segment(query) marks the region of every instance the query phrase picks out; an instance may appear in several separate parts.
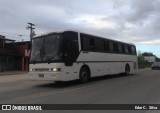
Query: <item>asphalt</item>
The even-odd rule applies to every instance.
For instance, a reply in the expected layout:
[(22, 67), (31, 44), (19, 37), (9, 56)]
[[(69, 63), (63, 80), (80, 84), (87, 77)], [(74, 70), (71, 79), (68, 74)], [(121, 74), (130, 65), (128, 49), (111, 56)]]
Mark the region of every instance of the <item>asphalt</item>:
[(7, 71), (3, 72), (0, 72), (0, 76), (8, 75), (12, 75), (25, 74), (29, 72), (26, 71)]
[[(79, 81), (73, 81), (65, 82), (57, 84), (52, 81), (32, 81), (27, 78), (27, 73), (15, 75), (9, 76), (11, 75), (0, 76), (0, 104), (160, 104), (160, 70), (143, 69), (137, 71), (133, 74), (128, 76), (120, 75), (109, 75), (100, 77), (92, 78), (89, 83), (83, 84), (79, 83)], [(128, 110), (115, 111), (113, 110), (109, 111), (99, 110), (101, 111), (93, 110), (81, 110), (77, 112), (83, 113), (81, 112), (88, 113), (102, 113), (100, 112), (109, 113), (125, 113), (123, 112), (130, 113), (159, 113), (160, 111), (148, 110), (134, 110), (126, 111)], [(65, 113), (75, 112), (68, 109)], [(54, 112), (65, 112), (60, 110)], [(50, 111), (45, 111), (48, 112)]]

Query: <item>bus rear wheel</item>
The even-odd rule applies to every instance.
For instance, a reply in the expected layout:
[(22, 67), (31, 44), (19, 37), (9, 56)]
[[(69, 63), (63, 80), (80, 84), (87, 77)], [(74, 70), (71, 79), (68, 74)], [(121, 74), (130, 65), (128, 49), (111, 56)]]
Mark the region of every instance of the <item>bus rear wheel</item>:
[(130, 71), (130, 68), (128, 64), (125, 66), (125, 75), (129, 75)]
[(85, 83), (89, 80), (90, 74), (88, 69), (84, 67), (82, 67), (80, 71), (80, 73), (79, 78), (81, 83)]

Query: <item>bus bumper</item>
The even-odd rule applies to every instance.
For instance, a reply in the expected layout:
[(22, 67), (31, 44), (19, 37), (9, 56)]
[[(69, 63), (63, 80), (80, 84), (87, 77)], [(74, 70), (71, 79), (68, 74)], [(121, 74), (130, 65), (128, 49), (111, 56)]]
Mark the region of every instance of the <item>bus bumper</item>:
[(40, 72), (30, 72), (28, 73), (29, 79), (34, 80), (46, 80), (59, 81), (66, 81), (66, 78), (62, 72), (44, 72), (46, 73)]

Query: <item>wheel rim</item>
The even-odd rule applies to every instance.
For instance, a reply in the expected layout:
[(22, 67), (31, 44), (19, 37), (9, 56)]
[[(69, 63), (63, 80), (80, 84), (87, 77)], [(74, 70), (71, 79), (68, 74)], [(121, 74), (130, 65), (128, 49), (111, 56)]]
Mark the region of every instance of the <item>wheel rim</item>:
[(83, 80), (87, 80), (88, 76), (87, 72), (83, 71), (81, 76)]
[(85, 69), (84, 68), (81, 72), (80, 77), (81, 82), (85, 83), (86, 82), (88, 81), (89, 75), (88, 71)]

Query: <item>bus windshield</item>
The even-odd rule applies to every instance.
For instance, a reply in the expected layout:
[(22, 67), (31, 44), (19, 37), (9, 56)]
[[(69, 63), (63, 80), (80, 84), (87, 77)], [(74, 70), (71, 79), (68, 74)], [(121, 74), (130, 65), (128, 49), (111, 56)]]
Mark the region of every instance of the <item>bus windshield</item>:
[(33, 39), (32, 44), (31, 58), (30, 62), (33, 63), (43, 62), (47, 62), (49, 63), (54, 61), (58, 61), (62, 60), (62, 51), (61, 47), (62, 49), (61, 44), (62, 46), (61, 41), (62, 43), (61, 39), (62, 39), (60, 35), (56, 34), (52, 34), (54, 35), (44, 36), (37, 38)]

